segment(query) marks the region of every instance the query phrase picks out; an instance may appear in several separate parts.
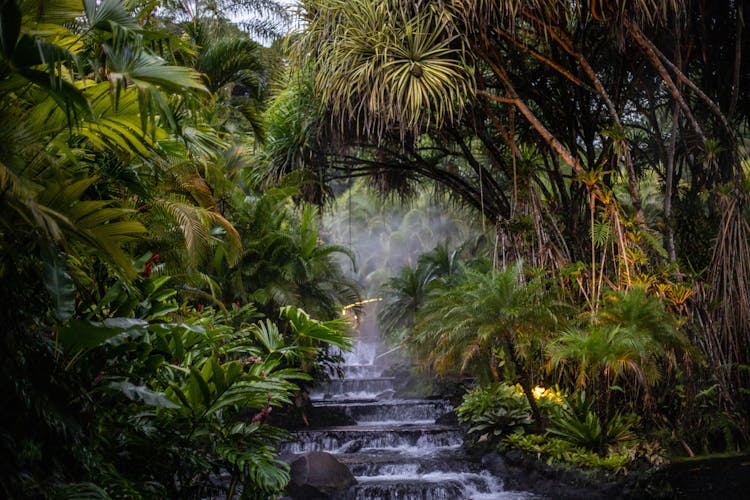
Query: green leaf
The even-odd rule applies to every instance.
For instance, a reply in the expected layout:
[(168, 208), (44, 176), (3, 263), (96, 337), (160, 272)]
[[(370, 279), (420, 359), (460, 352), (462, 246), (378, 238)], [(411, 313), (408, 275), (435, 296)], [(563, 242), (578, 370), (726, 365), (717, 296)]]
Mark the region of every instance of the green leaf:
[(82, 483), (78, 483), (66, 484), (56, 488), (53, 497), (57, 500), (107, 500), (111, 499), (107, 492), (95, 484), (88, 482), (84, 482)]
[(203, 377), (200, 371), (194, 367), (190, 367), (191, 379), (191, 384), (197, 386), (203, 399), (203, 406), (207, 408), (211, 405), (212, 396), (212, 392), (206, 381)]
[(102, 298), (99, 302), (98, 306), (100, 308), (111, 303), (117, 299), (122, 296), (127, 296), (127, 293), (125, 292), (124, 285), (122, 280), (118, 280), (115, 284), (109, 287)]
[(28, 68), (19, 68), (17, 73), (30, 82), (36, 85), (50, 96), (61, 110), (65, 111), (67, 119), (72, 122), (74, 117), (85, 116), (90, 116), (91, 112), (90, 105), (81, 92), (72, 84), (66, 81), (56, 77), (50, 81), (50, 75), (46, 72)]
[(128, 335), (145, 333), (148, 322), (133, 318), (110, 318), (102, 322), (93, 322), (85, 320), (73, 320), (61, 330), (57, 339), (65, 352), (74, 353), (82, 349), (92, 348), (108, 342), (116, 343), (115, 337), (124, 334)]
[(277, 327), (273, 322), (266, 320), (258, 323), (252, 327), (252, 331), (256, 338), (270, 354), (283, 348), (284, 346), (284, 341)]
[(145, 386), (138, 386), (127, 381), (119, 381), (108, 384), (110, 388), (120, 391), (131, 400), (139, 400), (147, 405), (159, 408), (167, 408), (176, 409), (180, 406), (169, 400), (162, 392), (155, 391)]
[(99, 29), (105, 31), (112, 31), (114, 26), (135, 30), (138, 30), (140, 27), (136, 20), (129, 14), (121, 0), (84, 0), (84, 6), (87, 19), (90, 26), (95, 29)]
[(190, 410), (190, 411), (194, 411), (193, 406), (191, 402), (185, 393), (180, 387), (175, 384), (170, 384), (169, 388), (169, 392), (173, 393), (182, 403), (184, 407)]
[(210, 360), (212, 372), (213, 372), (213, 381), (216, 388), (217, 392), (222, 393), (227, 389), (227, 383), (223, 367), (219, 364), (217, 358), (213, 355)]
[(171, 304), (166, 304), (162, 305), (153, 306), (151, 310), (149, 311), (148, 318), (152, 320), (166, 315), (178, 310), (178, 306)]
[(55, 314), (59, 320), (64, 321), (68, 320), (75, 312), (75, 285), (70, 275), (67, 270), (66, 262), (58, 252), (50, 249), (45, 255), (44, 268), (44, 284), (50, 295), (54, 308)]
[(331, 344), (347, 350), (352, 348), (352, 338), (344, 332), (349, 327), (345, 320), (318, 321), (312, 318), (303, 310), (293, 306), (281, 307), (281, 316), (289, 320), (293, 329), (301, 336), (307, 337), (321, 342)]
[[(161, 276), (150, 279), (147, 285), (147, 294), (153, 294), (169, 281), (173, 277), (169, 276)], [(177, 291), (171, 290), (172, 291), (176, 292)]]

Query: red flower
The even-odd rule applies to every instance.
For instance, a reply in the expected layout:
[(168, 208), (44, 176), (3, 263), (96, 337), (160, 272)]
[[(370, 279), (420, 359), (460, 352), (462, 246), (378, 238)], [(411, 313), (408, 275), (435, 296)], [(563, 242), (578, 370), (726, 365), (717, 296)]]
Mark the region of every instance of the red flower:
[(257, 414), (253, 417), (251, 422), (254, 423), (261, 423), (265, 422), (273, 408), (269, 405), (267, 405)]
[(249, 356), (244, 359), (244, 363), (251, 364), (257, 364), (262, 362), (262, 357)]
[(197, 311), (200, 312), (202, 311), (203, 307), (202, 303), (198, 303), (196, 307)]
[(144, 265), (144, 269), (142, 273), (143, 278), (144, 277), (149, 277), (152, 271), (153, 264), (160, 258), (160, 254), (156, 253), (156, 254), (149, 258)]

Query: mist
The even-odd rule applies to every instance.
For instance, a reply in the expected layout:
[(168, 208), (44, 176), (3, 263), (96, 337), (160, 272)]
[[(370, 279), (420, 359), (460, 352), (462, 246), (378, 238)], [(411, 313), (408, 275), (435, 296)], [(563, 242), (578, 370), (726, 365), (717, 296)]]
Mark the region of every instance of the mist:
[(481, 223), (478, 227), (474, 222), (475, 214), (448, 201), (426, 193), (418, 195), (412, 200), (402, 203), (398, 200), (385, 200), (359, 183), (355, 183), (350, 189), (338, 197), (332, 208), (323, 215), (321, 235), (327, 242), (348, 248), (355, 255), (356, 269), (349, 260), (341, 256), (342, 267), (349, 277), (360, 285), (365, 298), (376, 298), (381, 286), (404, 266), (415, 265), (420, 255), (432, 251), (438, 244), (447, 244), (449, 248), (457, 248), (467, 241), (482, 236)]

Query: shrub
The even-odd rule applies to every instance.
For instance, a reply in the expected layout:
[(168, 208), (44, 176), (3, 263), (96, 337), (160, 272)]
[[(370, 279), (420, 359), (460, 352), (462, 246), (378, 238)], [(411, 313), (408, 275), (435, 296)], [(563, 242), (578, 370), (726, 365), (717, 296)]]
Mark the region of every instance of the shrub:
[(464, 397), (463, 403), (456, 409), (459, 421), (470, 426), (468, 432), (471, 434), (500, 436), (515, 433), (523, 433), (532, 424), (532, 420), (529, 405), (519, 385), (510, 385), (506, 383), (495, 383), (478, 387), (468, 392)]
[(519, 449), (535, 455), (550, 465), (555, 464), (568, 464), (578, 467), (599, 468), (615, 472), (624, 472), (631, 461), (632, 452), (630, 448), (619, 449), (613, 449), (605, 456), (601, 456), (594, 452), (587, 449), (578, 447), (563, 439), (539, 434), (512, 434), (503, 438), (503, 445), (510, 448)]
[(551, 413), (551, 425), (548, 432), (577, 446), (602, 454), (612, 445), (622, 442), (632, 440), (634, 436), (633, 430), (634, 420), (630, 417), (615, 412), (610, 418), (603, 422), (595, 412), (593, 396), (587, 395), (584, 390), (565, 399), (565, 405), (559, 407), (557, 411)]

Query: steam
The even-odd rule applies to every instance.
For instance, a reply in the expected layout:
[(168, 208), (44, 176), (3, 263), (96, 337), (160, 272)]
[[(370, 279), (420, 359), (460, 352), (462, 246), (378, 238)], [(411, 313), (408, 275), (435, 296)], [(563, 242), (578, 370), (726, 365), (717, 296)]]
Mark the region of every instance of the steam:
[(322, 235), (328, 243), (340, 245), (350, 249), (355, 256), (357, 266), (356, 271), (347, 259), (342, 259), (341, 264), (348, 277), (359, 284), (366, 298), (376, 298), (382, 285), (403, 267), (415, 265), (420, 255), (431, 251), (438, 245), (447, 242), (450, 247), (456, 247), (480, 232), (470, 223), (471, 217), (468, 212), (452, 205), (449, 201), (422, 194), (408, 204), (404, 204), (391, 200), (384, 200), (370, 192), (359, 183), (355, 183), (350, 189), (338, 198), (331, 210), (324, 214)]

